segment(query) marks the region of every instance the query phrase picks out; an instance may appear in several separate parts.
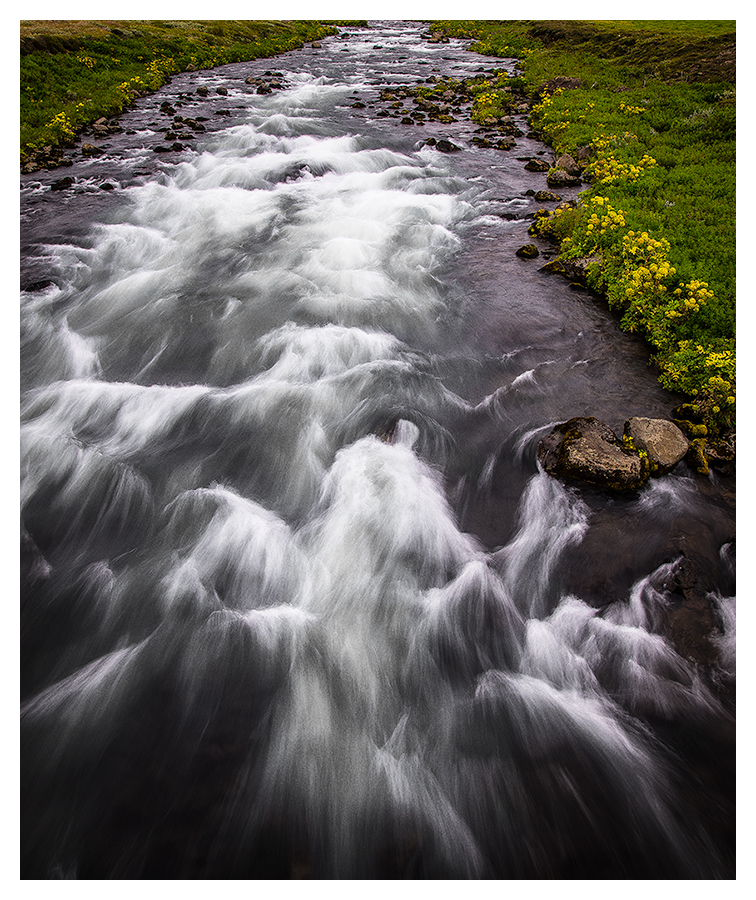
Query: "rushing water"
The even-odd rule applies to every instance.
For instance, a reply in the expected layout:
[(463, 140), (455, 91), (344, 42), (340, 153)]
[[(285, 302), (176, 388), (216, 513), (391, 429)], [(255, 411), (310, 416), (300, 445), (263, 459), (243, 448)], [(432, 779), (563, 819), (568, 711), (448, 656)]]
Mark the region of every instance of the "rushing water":
[[(475, 148), (471, 122), (419, 127), (376, 115), (379, 88), (441, 75), (469, 76), (494, 62), (465, 51), (462, 44), (427, 45), (417, 24), (383, 23), (279, 58), (180, 76), (128, 113), (106, 156), (22, 179), (22, 634), (22, 877), (37, 878), (732, 878), (732, 704), (662, 632), (663, 612), (675, 602), (668, 580), (683, 555), (704, 569), (720, 621), (715, 667), (726, 696), (734, 677), (733, 480), (695, 477), (685, 465), (626, 499), (569, 489), (537, 469), (535, 445), (553, 423), (594, 413), (617, 429), (629, 415), (668, 415), (673, 399), (658, 388), (641, 344), (621, 333), (601, 304), (514, 256), (536, 205), (525, 191), (546, 186), (518, 160), (546, 149), (524, 136), (510, 153)], [(183, 116), (206, 115), (207, 131), (183, 154), (154, 155), (166, 97)], [(270, 69), (280, 73), (285, 88), (260, 96), (244, 79)], [(450, 137), (464, 149), (447, 155), (422, 142), (429, 135)], [(76, 190), (49, 192), (61, 172), (77, 177)]]

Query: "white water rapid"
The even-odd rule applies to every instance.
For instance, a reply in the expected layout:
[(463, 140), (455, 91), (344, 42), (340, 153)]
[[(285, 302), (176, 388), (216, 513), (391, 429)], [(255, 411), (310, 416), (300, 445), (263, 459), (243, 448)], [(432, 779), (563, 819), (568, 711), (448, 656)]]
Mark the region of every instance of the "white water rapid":
[[(50, 273), (49, 287), (22, 291), (22, 875), (29, 878), (729, 878), (727, 794), (717, 777), (700, 775), (712, 747), (728, 746), (733, 714), (701, 670), (663, 632), (671, 574), (683, 554), (675, 535), (699, 536), (716, 578), (711, 599), (722, 618), (716, 648), (721, 683), (734, 679), (734, 601), (729, 595), (717, 482), (700, 485), (685, 467), (629, 499), (608, 500), (568, 488), (537, 469), (534, 446), (551, 425), (590, 408), (599, 385), (623, 413), (644, 390), (657, 413), (668, 402), (641, 360), (604, 310), (521, 263), (510, 250), (528, 225), (490, 213), (507, 191), (526, 210), (522, 164), (496, 150), (447, 154), (421, 143), (425, 133), (352, 111), (353, 96), (374, 93), (376, 74), (413, 84), (420, 60), (468, 76), (483, 62), (457, 42), (443, 49), (422, 43), (420, 26), (383, 24), (315, 49), (178, 78), (131, 114), (140, 124), (124, 150), (83, 173), (123, 173), (118, 189), (73, 238), (30, 217), (35, 265)], [(156, 165), (145, 142), (160, 101), (194, 89), (192, 78), (227, 87), (234, 118), (143, 178), (133, 170)], [(269, 68), (282, 72), (285, 87), (267, 96), (250, 92), (243, 76)], [(687, 760), (675, 739), (682, 735), (707, 751)], [(74, 193), (53, 214), (76, 221)], [(27, 178), (31, 205), (46, 182)]]

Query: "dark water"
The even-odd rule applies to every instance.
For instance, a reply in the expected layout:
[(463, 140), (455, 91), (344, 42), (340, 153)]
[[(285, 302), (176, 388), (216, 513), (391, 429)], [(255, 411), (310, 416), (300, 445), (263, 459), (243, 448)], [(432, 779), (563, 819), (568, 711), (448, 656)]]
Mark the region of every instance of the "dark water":
[[(734, 487), (732, 478), (694, 476), (684, 464), (631, 497), (613, 498), (566, 488), (537, 469), (535, 446), (552, 425), (575, 415), (596, 415), (619, 431), (628, 415), (668, 416), (675, 399), (659, 389), (642, 344), (622, 333), (600, 302), (515, 257), (537, 205), (525, 191), (546, 187), (519, 159), (547, 149), (523, 136), (511, 153), (475, 148), (470, 120), (414, 127), (377, 114), (380, 88), (441, 76), (463, 77), (501, 63), (466, 52), (462, 43), (428, 45), (418, 24), (384, 23), (286, 56), (180, 76), (126, 114), (104, 157), (22, 179), (22, 288), (48, 281), (46, 289), (22, 290), (22, 878), (609, 878), (733, 878), (733, 863)], [(664, 637), (665, 612), (681, 604), (672, 574), (683, 556), (699, 567), (720, 629), (709, 677)], [(184, 153), (154, 154), (166, 98), (183, 117), (205, 116), (205, 126)], [(278, 71), (285, 88), (259, 96), (245, 77)], [(446, 135), (464, 150), (445, 155), (422, 142)], [(73, 191), (47, 190), (64, 173), (77, 178)]]

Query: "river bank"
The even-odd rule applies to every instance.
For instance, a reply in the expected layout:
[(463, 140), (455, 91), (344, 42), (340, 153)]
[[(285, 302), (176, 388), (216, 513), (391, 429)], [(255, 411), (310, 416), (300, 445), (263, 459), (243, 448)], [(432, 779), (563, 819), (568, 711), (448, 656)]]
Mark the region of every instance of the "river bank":
[(119, 114), (137, 98), (156, 90), (177, 72), (206, 69), (233, 62), (272, 57), (337, 32), (337, 24), (314, 21), (196, 21), (116, 20), (66, 21), (22, 20), (20, 24), (20, 137), (22, 172), (68, 165), (78, 137), (99, 119)]
[[(473, 51), (521, 59), (516, 86), (526, 89), (533, 104), (530, 122), (554, 151), (554, 164), (558, 170), (574, 167), (588, 185), (577, 208), (540, 221), (541, 231), (560, 244), (564, 261), (584, 260), (583, 277), (622, 316), (622, 327), (648, 339), (662, 386), (685, 393), (689, 401), (677, 422), (701, 447), (711, 461), (734, 455), (735, 399), (735, 39), (733, 22), (457, 22), (433, 23), (438, 33), (474, 38)], [(479, 119), (506, 107), (509, 79), (499, 78), (477, 110)]]

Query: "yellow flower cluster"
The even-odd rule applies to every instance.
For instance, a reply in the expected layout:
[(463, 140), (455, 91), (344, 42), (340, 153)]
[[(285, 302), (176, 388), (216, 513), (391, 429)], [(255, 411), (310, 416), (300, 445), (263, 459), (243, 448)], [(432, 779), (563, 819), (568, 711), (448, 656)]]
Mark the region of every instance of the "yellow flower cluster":
[(636, 181), (647, 171), (657, 165), (656, 160), (648, 154), (644, 155), (638, 163), (626, 163), (607, 153), (595, 161), (589, 168), (596, 181), (606, 185), (619, 180)]
[(173, 57), (156, 57), (151, 61), (147, 67), (147, 82), (150, 88), (156, 89), (162, 86), (165, 81), (166, 76), (177, 70)]
[(714, 350), (688, 340), (679, 341), (675, 351), (658, 360), (662, 370), (661, 383), (670, 390), (681, 390), (695, 397), (702, 411), (711, 413), (711, 419), (719, 427), (732, 424), (736, 399), (735, 378), (735, 349)]
[(46, 127), (54, 131), (59, 138), (68, 139), (74, 137), (75, 133), (74, 126), (68, 117), (65, 112), (60, 112), (49, 122), (47, 123)]
[(625, 227), (626, 223), (624, 211), (616, 210), (608, 203), (607, 199), (601, 196), (594, 196), (590, 201), (592, 208), (585, 230), (593, 237), (602, 235), (611, 230)]
[(553, 98), (562, 94), (564, 90), (561, 88), (556, 88), (551, 95), (546, 93), (541, 101), (532, 107), (532, 113), (535, 118), (539, 118), (541, 115), (546, 113), (553, 102)]
[(630, 105), (622, 101), (619, 106), (619, 110), (625, 114), (629, 115), (640, 114), (646, 111), (646, 107), (634, 106)]
[(117, 86), (117, 90), (121, 96), (121, 101), (125, 104), (130, 102), (133, 98), (133, 92), (143, 90), (146, 86), (145, 84), (139, 76), (134, 76), (128, 81), (122, 83)]
[(80, 55), (76, 57), (78, 61), (84, 64), (88, 68), (93, 68), (96, 64), (96, 60), (90, 56), (84, 55)]

